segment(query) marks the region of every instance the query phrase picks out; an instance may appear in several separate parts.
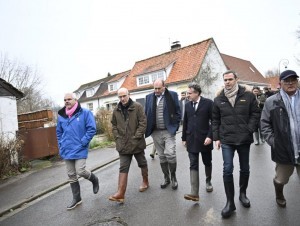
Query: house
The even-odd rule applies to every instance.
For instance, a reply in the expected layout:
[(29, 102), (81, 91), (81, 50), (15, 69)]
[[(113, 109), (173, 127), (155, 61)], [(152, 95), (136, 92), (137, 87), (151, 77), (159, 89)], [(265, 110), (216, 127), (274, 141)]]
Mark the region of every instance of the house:
[(279, 81), (279, 76), (276, 76), (272, 77), (267, 77), (266, 80), (267, 80), (269, 85), (267, 87), (271, 88), (272, 91), (276, 91), (280, 88)]
[(125, 78), (129, 73), (131, 71), (126, 71), (124, 72), (113, 75), (108, 75), (107, 77), (88, 83), (82, 85), (76, 90), (74, 92), (76, 95), (79, 102), (81, 103), (82, 107), (84, 107), (90, 110), (95, 114), (99, 108), (104, 107), (108, 109), (112, 106), (109, 105), (114, 103), (115, 102), (110, 103), (107, 99), (105, 103), (101, 97), (106, 93), (110, 91), (113, 92), (119, 89), (121, 86)]
[[(167, 87), (171, 90), (176, 91), (179, 95), (182, 91), (186, 91), (188, 84), (193, 81), (200, 83), (202, 90), (202, 94), (207, 97), (213, 98), (217, 89), (223, 84), (222, 79), (222, 74), (226, 69), (226, 68), (219, 51), (213, 39), (212, 38), (181, 48), (181, 45), (177, 42), (172, 45), (170, 51), (165, 53), (142, 60), (135, 63), (132, 69), (113, 76), (111, 79), (105, 79), (108, 89), (104, 92), (100, 94), (88, 97), (84, 94), (92, 84), (97, 87), (102, 80), (98, 80), (87, 87), (82, 86), (74, 92), (80, 94), (79, 102), (84, 106), (93, 99), (99, 99), (98, 109), (102, 107), (110, 109), (119, 102), (116, 93), (121, 86), (128, 89), (132, 99), (141, 103), (144, 104), (146, 95), (153, 92), (153, 81), (159, 78), (164, 79)], [(82, 88), (86, 88), (85, 92)]]
[(239, 80), (238, 81), (239, 84), (245, 84), (251, 87), (252, 87), (256, 86), (261, 88), (261, 89), (266, 86), (269, 86), (269, 82), (264, 77), (255, 67), (250, 61), (245, 60), (235, 57), (224, 54), (221, 54), (223, 60), (227, 68), (227, 70), (234, 70), (238, 75)]
[(1, 136), (3, 136), (8, 139), (12, 139), (16, 137), (16, 132), (18, 129), (17, 105), (16, 101), (24, 96), (24, 94), (9, 83), (4, 80), (0, 78), (0, 130)]
[[(162, 54), (138, 61), (134, 65), (132, 69), (88, 84), (83, 85), (75, 91), (79, 97), (79, 101), (82, 105), (94, 110), (96, 108), (91, 108), (91, 104), (98, 108), (112, 109), (119, 101), (116, 94), (119, 87), (124, 87), (128, 89), (132, 99), (144, 105), (145, 103), (145, 96), (153, 91), (153, 82), (158, 78), (164, 79), (167, 87), (171, 90), (177, 92), (179, 96), (182, 91), (186, 91), (189, 83), (194, 82), (199, 83), (202, 89), (202, 95), (209, 98), (213, 99), (218, 89), (223, 86), (223, 81), (222, 74), (227, 70), (235, 70), (239, 75), (239, 83), (251, 86), (259, 86), (263, 87), (268, 85), (265, 79), (259, 71), (253, 66), (251, 62), (220, 53), (213, 39), (213, 38), (208, 39), (185, 47), (181, 47), (180, 43), (176, 42), (171, 46), (171, 50)], [(102, 92), (94, 92), (88, 91), (94, 86), (93, 90), (99, 89), (100, 82), (106, 90)], [(90, 92), (91, 96), (86, 96), (86, 92)]]

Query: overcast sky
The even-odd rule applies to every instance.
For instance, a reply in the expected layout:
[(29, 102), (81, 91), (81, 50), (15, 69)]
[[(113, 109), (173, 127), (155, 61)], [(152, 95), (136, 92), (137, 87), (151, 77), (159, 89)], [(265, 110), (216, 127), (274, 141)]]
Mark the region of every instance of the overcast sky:
[(61, 105), (64, 92), (76, 90), (80, 85), (102, 78), (109, 72), (113, 74), (131, 69), (135, 62), (150, 57), (169, 51), (171, 42), (180, 40), (182, 47), (213, 37), (220, 52), (243, 59), (251, 61), (263, 75), (269, 69), (277, 68), (281, 59), (289, 59), (288, 68), (296, 70), (300, 75), (300, 67), (296, 65), (295, 56), (300, 57), (300, 41), (296, 39), (296, 30), (300, 28), (300, 0), (187, 0), (183, 1), (175, 0), (111, 0), (107, 1), (97, 0), (0, 0), (0, 53), (7, 54), (10, 59), (17, 59), (27, 65), (38, 68), (45, 84), (45, 94)]

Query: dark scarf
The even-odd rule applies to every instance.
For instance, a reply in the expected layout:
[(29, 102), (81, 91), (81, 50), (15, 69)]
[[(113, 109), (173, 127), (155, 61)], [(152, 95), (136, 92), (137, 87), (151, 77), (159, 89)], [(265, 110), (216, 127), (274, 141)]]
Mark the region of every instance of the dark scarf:
[[(167, 108), (170, 121), (171, 124), (173, 124), (177, 122), (176, 113), (175, 101), (173, 99), (170, 93), (166, 87), (164, 94), (165, 102), (167, 104)], [(156, 126), (156, 116), (157, 102), (157, 98), (155, 94), (153, 97), (153, 105), (152, 109), (153, 109), (152, 115), (153, 121), (153, 130)]]
[(131, 98), (129, 98), (129, 100), (126, 105), (124, 105), (120, 102), (119, 101), (119, 105), (123, 114), (125, 122), (127, 120), (128, 116), (128, 109), (131, 105), (133, 102)]

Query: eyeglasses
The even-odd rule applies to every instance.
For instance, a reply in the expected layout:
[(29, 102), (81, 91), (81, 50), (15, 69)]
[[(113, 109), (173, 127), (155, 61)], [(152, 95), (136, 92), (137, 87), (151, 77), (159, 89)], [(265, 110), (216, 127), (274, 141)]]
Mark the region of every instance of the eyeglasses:
[(229, 79), (224, 79), (224, 82), (231, 81), (235, 80), (233, 79), (235, 78), (227, 78)]
[(284, 82), (282, 83), (287, 84), (296, 84), (298, 81), (298, 79), (288, 79), (290, 80), (287, 79), (282, 81)]
[(71, 101), (73, 99), (71, 98), (67, 98), (69, 99), (64, 99), (64, 101)]

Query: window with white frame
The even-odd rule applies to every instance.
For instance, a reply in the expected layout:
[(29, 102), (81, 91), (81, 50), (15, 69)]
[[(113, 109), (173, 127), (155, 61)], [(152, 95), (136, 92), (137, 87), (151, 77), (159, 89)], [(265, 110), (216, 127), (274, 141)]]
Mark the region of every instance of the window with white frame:
[(155, 72), (151, 74), (152, 78), (152, 82), (153, 82), (157, 79), (163, 79), (164, 81), (164, 72), (162, 71), (158, 71), (156, 72)]
[(138, 76), (137, 78), (137, 82), (138, 86), (140, 86), (150, 84), (154, 82), (155, 80), (160, 78), (164, 80), (165, 80), (165, 74), (163, 70), (159, 71), (158, 71), (144, 75)]
[(87, 108), (91, 111), (93, 111), (93, 103), (87, 103)]
[(110, 92), (118, 90), (117, 89), (117, 83), (110, 83), (109, 86), (109, 90)]
[(89, 97), (93, 96), (94, 94), (94, 89), (89, 89), (87, 90), (86, 91), (86, 96)]

